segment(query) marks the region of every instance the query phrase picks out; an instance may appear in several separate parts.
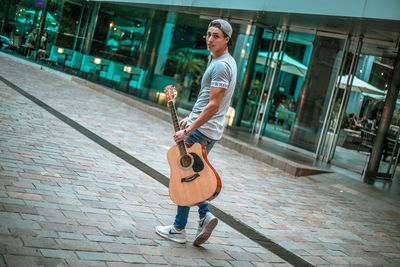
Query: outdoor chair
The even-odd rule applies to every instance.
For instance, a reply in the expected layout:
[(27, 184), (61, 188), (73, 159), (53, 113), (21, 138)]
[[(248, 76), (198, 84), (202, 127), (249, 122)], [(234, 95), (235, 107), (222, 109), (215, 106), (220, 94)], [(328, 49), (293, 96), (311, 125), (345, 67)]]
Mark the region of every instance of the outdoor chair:
[(126, 80), (128, 84), (126, 85), (129, 87), (133, 87), (138, 89), (142, 89), (143, 87), (145, 77), (146, 73), (144, 70), (138, 68), (132, 67), (131, 68), (131, 73), (129, 73), (125, 71), (124, 70), (125, 65), (121, 63), (115, 62), (111, 62), (109, 66), (107, 71), (103, 72), (100, 73), (100, 76), (118, 84), (122, 82), (124, 80)]
[[(74, 50), (61, 47), (53, 45), (51, 48), (50, 52), (50, 56), (48, 61), (54, 64), (56, 64), (61, 65), (65, 67), (68, 60), (68, 59), (73, 57)], [(61, 48), (63, 49), (63, 53), (59, 53), (57, 49)]]
[(282, 121), (282, 128), (291, 130), (290, 129), (292, 126), (294, 122), (295, 118), (295, 113), (285, 109), (278, 109), (275, 114), (274, 130), (280, 121), (281, 123)]
[(116, 62), (110, 61), (109, 64), (106, 69), (101, 70), (99, 74), (100, 77), (108, 80), (112, 80), (112, 73), (113, 67), (115, 63)]
[[(395, 142), (395, 138), (389, 138), (387, 135), (383, 142), (382, 153), (382, 160), (386, 161), (385, 160), (392, 155), (394, 149), (395, 149), (394, 154), (396, 158), (396, 156), (400, 148), (400, 144), (395, 145), (396, 141)], [(358, 146), (358, 151), (360, 151), (360, 146), (365, 147), (370, 154), (374, 146), (374, 143), (376, 135), (376, 134), (365, 129), (361, 129), (361, 141), (359, 147)]]
[(99, 77), (107, 79), (107, 73), (109, 72), (110, 66), (112, 63), (113, 62), (107, 59), (101, 58), (101, 63), (99, 64), (95, 64), (95, 71)]
[(91, 75), (95, 74), (96, 69), (97, 65), (93, 62), (95, 57), (93, 56), (87, 55), (83, 55), (82, 60), (82, 62), (81, 66), (80, 71), (86, 74), (91, 76)]
[(51, 47), (49, 60), (50, 62), (55, 64), (57, 62), (59, 53), (57, 51), (59, 47), (54, 45)]
[(82, 53), (75, 51), (74, 50), (72, 57), (65, 62), (65, 65), (70, 68), (75, 70), (79, 70), (81, 67), (83, 55)]
[(376, 136), (376, 134), (367, 130), (363, 129), (361, 129), (361, 138), (360, 143), (358, 149), (358, 151), (360, 151), (360, 147), (362, 147), (366, 148), (368, 152), (372, 152), (371, 151), (374, 145), (374, 140)]
[(100, 72), (100, 76), (109, 80), (112, 81), (119, 83), (121, 80), (121, 78), (128, 78), (129, 76), (129, 74), (123, 71), (124, 64), (112, 61), (111, 61), (107, 69), (108, 70), (102, 71)]
[(275, 116), (275, 120), (274, 129), (276, 129), (277, 124), (280, 122), (282, 122), (282, 127), (284, 126), (286, 121), (287, 121), (288, 117), (288, 116), (287, 112), (286, 112), (282, 110), (281, 111), (277, 111)]
[(144, 87), (144, 83), (146, 76), (146, 71), (143, 70), (139, 68), (133, 68), (131, 72), (133, 72), (132, 78), (129, 82), (129, 86), (135, 88), (139, 89), (143, 89)]

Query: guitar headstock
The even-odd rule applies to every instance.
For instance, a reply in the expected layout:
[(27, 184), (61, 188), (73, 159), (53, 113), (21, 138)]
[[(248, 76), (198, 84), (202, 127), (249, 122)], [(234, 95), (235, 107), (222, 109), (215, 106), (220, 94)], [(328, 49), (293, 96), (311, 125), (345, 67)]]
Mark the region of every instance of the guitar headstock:
[(167, 86), (166, 86), (164, 90), (166, 95), (166, 98), (168, 102), (173, 101), (176, 96), (176, 91), (174, 86), (173, 85), (169, 85)]

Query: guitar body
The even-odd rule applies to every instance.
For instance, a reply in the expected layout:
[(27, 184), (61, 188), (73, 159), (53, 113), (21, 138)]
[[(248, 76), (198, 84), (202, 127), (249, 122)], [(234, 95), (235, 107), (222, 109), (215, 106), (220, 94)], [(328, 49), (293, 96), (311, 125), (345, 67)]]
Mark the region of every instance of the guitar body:
[(205, 201), (212, 200), (218, 195), (221, 190), (222, 186), (221, 180), (218, 174), (208, 161), (205, 147), (197, 142), (191, 147), (185, 143), (187, 151), (187, 155), (182, 158), (178, 145), (173, 146), (168, 150), (167, 157), (170, 166), (171, 172), (169, 187), (169, 192), (171, 200), (176, 204), (182, 206), (192, 206), (200, 204)]

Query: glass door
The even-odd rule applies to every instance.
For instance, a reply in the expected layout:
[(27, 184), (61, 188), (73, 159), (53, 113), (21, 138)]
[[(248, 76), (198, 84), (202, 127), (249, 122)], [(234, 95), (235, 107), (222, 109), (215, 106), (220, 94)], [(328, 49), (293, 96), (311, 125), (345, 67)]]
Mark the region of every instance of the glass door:
[(248, 111), (247, 115), (250, 122), (250, 127), (253, 134), (260, 137), (268, 137), (285, 143), (289, 143), (291, 132), (296, 116), (296, 103), (299, 97), (301, 86), (308, 69), (307, 66), (311, 56), (314, 35), (310, 34), (289, 31), (285, 26), (275, 31), (264, 30), (263, 39), (257, 54), (257, 59), (255, 71), (255, 79), (252, 80), (252, 89), (247, 100)]
[(351, 53), (350, 51), (352, 42), (349, 35), (343, 45), (343, 49), (338, 54), (337, 71), (333, 82), (333, 86), (327, 106), (324, 121), (319, 138), (319, 140), (316, 151), (316, 157), (326, 162), (330, 162), (334, 154), (336, 145), (340, 135), (340, 131), (349, 96), (350, 89), (354, 78), (355, 66), (357, 65), (359, 50), (361, 49), (362, 43), (361, 39), (358, 39), (356, 49)]
[[(360, 38), (348, 38), (344, 43), (334, 85), (327, 110), (321, 135), (316, 153), (316, 157), (322, 160), (364, 175), (373, 148), (376, 144), (375, 140), (380, 126), (387, 93), (393, 75), (394, 63), (394, 54), (380, 53), (376, 48), (377, 44), (365, 42)], [(398, 159), (399, 143), (394, 140), (399, 140), (400, 124), (400, 100), (395, 107), (388, 131), (384, 139), (383, 148), (378, 172), (386, 173), (388, 177), (394, 177)], [(382, 51), (391, 51), (387, 48)]]
[(254, 69), (253, 78), (251, 79), (249, 91), (246, 100), (241, 120), (241, 126), (248, 129), (254, 133), (255, 129), (259, 122), (261, 118), (260, 116), (261, 110), (265, 103), (266, 97), (266, 86), (267, 82), (271, 77), (271, 69), (267, 63), (271, 56), (271, 52), (275, 51), (275, 48), (278, 36), (276, 32), (268, 29), (263, 29), (262, 39), (259, 43), (259, 47), (256, 48), (257, 52), (256, 62)]

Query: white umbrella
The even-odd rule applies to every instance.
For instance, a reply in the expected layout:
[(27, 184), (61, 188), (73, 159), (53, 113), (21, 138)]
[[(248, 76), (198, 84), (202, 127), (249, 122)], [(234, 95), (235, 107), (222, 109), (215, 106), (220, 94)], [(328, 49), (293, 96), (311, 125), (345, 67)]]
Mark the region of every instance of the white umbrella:
[[(306, 66), (298, 61), (290, 57), (286, 54), (284, 52), (283, 56), (280, 70), (286, 72), (299, 76), (304, 77), (306, 74), (307, 70), (307, 66)], [(265, 65), (266, 61), (266, 57), (270, 56), (270, 52), (259, 52), (257, 58), (256, 63), (261, 65)], [(271, 68), (275, 68), (278, 56), (278, 52), (274, 52), (272, 57)]]
[(379, 100), (384, 100), (386, 96), (373, 94), (366, 93), (362, 93), (362, 95), (368, 97), (373, 98)]
[[(377, 88), (370, 84), (354, 76), (353, 83), (351, 86), (351, 91), (359, 92), (367, 94), (379, 95), (384, 96), (386, 95), (386, 92)], [(345, 90), (347, 82), (348, 79), (348, 75), (344, 75), (340, 80), (339, 87)]]

